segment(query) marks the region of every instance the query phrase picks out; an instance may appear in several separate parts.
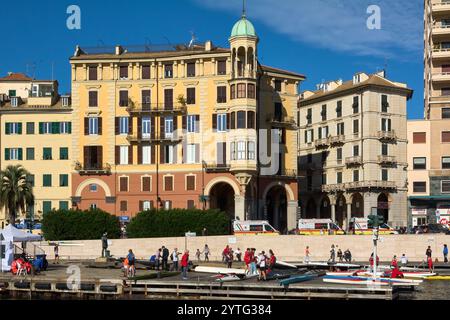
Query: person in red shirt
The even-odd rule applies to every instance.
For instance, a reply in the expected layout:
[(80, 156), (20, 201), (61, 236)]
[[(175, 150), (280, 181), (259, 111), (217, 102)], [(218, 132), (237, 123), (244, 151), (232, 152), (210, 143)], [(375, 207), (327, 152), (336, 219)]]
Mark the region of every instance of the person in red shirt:
[(395, 254), (391, 262), (391, 267), (395, 268), (393, 269), (398, 268), (398, 264), (396, 255)]
[(249, 271), (250, 257), (250, 250), (251, 249), (247, 248), (244, 254), (244, 260), (246, 273), (250, 272)]
[(429, 267), (429, 272), (432, 273), (433, 271), (433, 262), (431, 257), (430, 255), (427, 259), (428, 269)]
[(189, 250), (185, 250), (185, 251), (182, 257), (181, 262), (182, 274), (182, 278), (183, 280), (187, 280), (188, 279), (187, 274), (188, 267), (189, 261)]
[(274, 254), (273, 250), (270, 249), (269, 252), (269, 261), (268, 265), (267, 274), (270, 274), (275, 265), (276, 261), (276, 256)]
[[(373, 253), (372, 253), (369, 260), (371, 269), (373, 269), (374, 264)], [(379, 258), (377, 255), (376, 260), (378, 266), (379, 264)]]
[(229, 256), (230, 249), (228, 244), (223, 251), (222, 254), (222, 261), (225, 262), (227, 257)]

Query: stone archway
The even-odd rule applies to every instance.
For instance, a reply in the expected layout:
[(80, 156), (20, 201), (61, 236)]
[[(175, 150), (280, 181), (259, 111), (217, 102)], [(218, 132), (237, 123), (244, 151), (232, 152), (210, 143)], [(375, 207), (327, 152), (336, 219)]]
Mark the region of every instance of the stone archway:
[(351, 210), (351, 217), (361, 218), (364, 217), (364, 200), (363, 196), (359, 193), (356, 193), (352, 195)]
[(331, 202), (328, 196), (324, 196), (321, 201), (320, 204), (320, 218), (327, 218), (327, 219), (331, 218)]
[(377, 213), (379, 216), (383, 216), (385, 222), (387, 223), (389, 220), (389, 196), (384, 193), (382, 193), (378, 196), (377, 201)]
[(313, 198), (310, 198), (307, 203), (304, 218), (307, 219), (311, 219), (316, 218), (317, 213), (316, 204)]
[(272, 187), (269, 192), (267, 192), (264, 199), (266, 204), (267, 216), (269, 223), (276, 229), (283, 233), (286, 233), (288, 224), (287, 209), (288, 201), (286, 189), (282, 186), (277, 185)]
[(341, 227), (345, 227), (344, 224), (344, 223), (346, 219), (346, 200), (345, 196), (341, 194), (342, 195), (337, 196), (336, 201), (335, 221), (337, 225)]
[(209, 207), (212, 209), (218, 209), (222, 211), (227, 213), (230, 219), (230, 221), (235, 219), (235, 193), (232, 186), (226, 182), (219, 182), (214, 184), (211, 188), (208, 193), (209, 197)]

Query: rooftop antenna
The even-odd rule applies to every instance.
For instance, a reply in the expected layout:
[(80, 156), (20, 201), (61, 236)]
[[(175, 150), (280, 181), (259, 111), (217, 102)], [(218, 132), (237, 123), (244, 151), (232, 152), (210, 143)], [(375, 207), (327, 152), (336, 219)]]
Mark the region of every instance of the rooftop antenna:
[(246, 0), (243, 0), (242, 16), (242, 17), (246, 17)]
[(385, 58), (384, 69), (384, 77), (387, 78), (387, 74), (388, 60), (389, 59)]
[(188, 48), (192, 48), (192, 47), (197, 39), (195, 34), (192, 30), (190, 33), (191, 33), (191, 39), (189, 43)]

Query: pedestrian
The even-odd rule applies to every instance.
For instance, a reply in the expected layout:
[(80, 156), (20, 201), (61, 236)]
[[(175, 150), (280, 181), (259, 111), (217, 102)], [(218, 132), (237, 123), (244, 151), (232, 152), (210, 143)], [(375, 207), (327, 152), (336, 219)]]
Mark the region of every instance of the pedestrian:
[(227, 268), (232, 268), (233, 258), (233, 251), (231, 250), (229, 250), (229, 252), (227, 256), (226, 257)]
[(159, 248), (156, 253), (155, 256), (155, 270), (159, 270), (160, 264), (161, 254), (162, 250), (163, 249)]
[(205, 263), (207, 260), (209, 263), (209, 256), (210, 252), (209, 248), (207, 244), (206, 243), (203, 251), (204, 255), (204, 259)]
[(189, 261), (189, 250), (185, 250), (184, 254), (183, 255), (181, 260), (182, 278), (184, 280), (188, 280), (187, 274)]
[(397, 257), (398, 256), (394, 255), (392, 260), (391, 263), (391, 267), (395, 269), (396, 268), (398, 268), (398, 264)]
[(342, 262), (343, 260), (343, 254), (340, 248), (339, 248), (337, 252), (337, 256), (339, 260), (339, 262)]
[(431, 256), (428, 256), (427, 261), (428, 269), (429, 267), (429, 272), (432, 273), (433, 271), (433, 262)]
[(267, 280), (266, 277), (266, 276), (267, 256), (266, 256), (264, 251), (261, 251), (257, 258), (257, 267), (259, 271), (259, 275), (258, 280)]
[(241, 260), (242, 258), (242, 251), (241, 253), (240, 248), (237, 248), (236, 252), (235, 250), (236, 260), (239, 262), (243, 261)]
[(432, 258), (432, 251), (431, 246), (428, 246), (427, 251), (426, 249), (426, 254), (427, 258)]
[(405, 254), (402, 254), (401, 261), (401, 265), (402, 267), (406, 267), (408, 263), (408, 260)]
[(200, 263), (201, 259), (201, 253), (199, 249), (197, 249), (196, 254), (197, 259)]
[(349, 249), (347, 249), (344, 253), (344, 257), (345, 261), (350, 263), (352, 259), (352, 257), (351, 253)]
[(447, 244), (444, 244), (443, 250), (444, 262), (444, 263), (448, 263), (448, 249)]
[(247, 248), (244, 254), (244, 259), (246, 274), (249, 274), (250, 272), (251, 255), (250, 248)]
[(59, 264), (59, 245), (57, 242), (54, 247), (54, 250), (55, 262), (53, 263), (58, 264)]
[(129, 249), (129, 251), (127, 257), (128, 267), (131, 271), (131, 276), (135, 276), (135, 256), (132, 250), (133, 249)]
[(271, 275), (270, 274), (274, 268), (276, 263), (276, 257), (272, 249), (270, 249), (269, 252), (269, 261), (268, 263), (267, 274)]
[(330, 254), (330, 259), (328, 261), (332, 263), (335, 263), (336, 254), (335, 249), (334, 243), (331, 247)]
[[(374, 264), (374, 256), (373, 251), (369, 259), (370, 266), (371, 270), (373, 270)], [(377, 254), (376, 261), (377, 265), (379, 265), (379, 258)]]
[(174, 248), (174, 250), (171, 255), (171, 260), (173, 261), (172, 268), (173, 271), (178, 271), (178, 267), (179, 257), (180, 253), (179, 253), (177, 248)]
[(101, 239), (102, 245), (102, 257), (107, 257), (107, 253), (108, 243), (107, 233), (106, 232), (102, 235)]
[(222, 253), (222, 262), (225, 262), (230, 250), (229, 245), (227, 245), (224, 249)]
[(168, 266), (169, 250), (164, 246), (162, 246), (162, 270), (168, 271)]
[(309, 263), (310, 261), (310, 253), (309, 246), (306, 246), (305, 252), (305, 256), (304, 261), (305, 263)]
[(251, 274), (254, 275), (258, 274), (256, 265), (257, 259), (256, 254), (256, 250), (255, 248), (251, 248), (250, 259), (250, 266)]

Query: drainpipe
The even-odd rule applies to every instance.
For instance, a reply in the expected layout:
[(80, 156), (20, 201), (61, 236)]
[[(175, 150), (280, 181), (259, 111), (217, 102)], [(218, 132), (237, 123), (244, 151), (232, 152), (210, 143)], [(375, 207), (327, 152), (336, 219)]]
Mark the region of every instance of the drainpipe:
[[(160, 158), (157, 162), (157, 157), (161, 155), (161, 150), (160, 152), (161, 145), (159, 144), (155, 144), (155, 151), (156, 173), (156, 204), (155, 208), (157, 213), (159, 210), (160, 201), (159, 190), (159, 161), (161, 161), (161, 159)], [(156, 105), (158, 109), (159, 107), (159, 67), (157, 61), (157, 59), (154, 59), (156, 70)], [(156, 124), (157, 120), (156, 122), (157, 117), (155, 117), (155, 122), (154, 126), (155, 130), (155, 136), (157, 140), (158, 138), (158, 131), (161, 125), (161, 123), (160, 122), (158, 127)], [(162, 121), (162, 119), (160, 115), (159, 117), (159, 121)], [(151, 138), (151, 133), (150, 135), (150, 140)]]
[(260, 158), (259, 154), (260, 150), (260, 141), (259, 137), (260, 125), (260, 113), (261, 109), (260, 107), (261, 103), (260, 92), (262, 75), (263, 74), (259, 73), (257, 78), (256, 95), (257, 100), (256, 121), (256, 125), (257, 145), (256, 149), (257, 151), (256, 157), (257, 161), (256, 184), (256, 214), (258, 219), (260, 216), (260, 180)]

